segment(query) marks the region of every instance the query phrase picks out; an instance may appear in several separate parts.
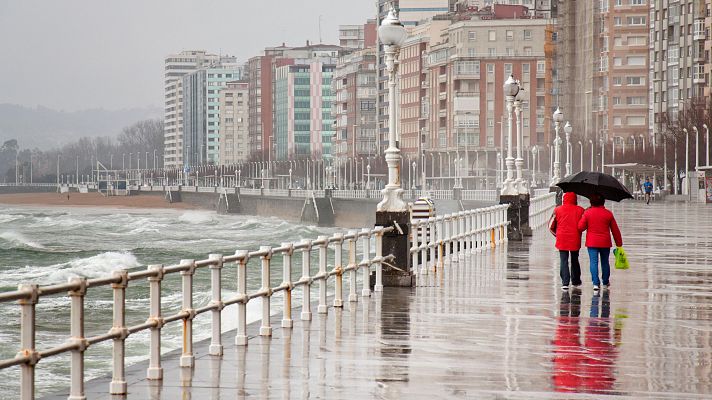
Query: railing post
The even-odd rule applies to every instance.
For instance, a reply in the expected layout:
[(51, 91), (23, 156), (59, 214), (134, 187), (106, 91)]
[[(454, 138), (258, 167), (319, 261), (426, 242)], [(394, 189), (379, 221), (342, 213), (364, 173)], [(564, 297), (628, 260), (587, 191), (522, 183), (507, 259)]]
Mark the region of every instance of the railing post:
[(438, 249), (437, 242), (437, 221), (436, 217), (432, 217), (428, 219), (429, 233), (429, 238), (430, 260), (431, 265), (434, 269), (437, 262), (437, 257), (436, 259)]
[(347, 240), (348, 250), (348, 267), (353, 268), (349, 270), (349, 302), (358, 302), (358, 297), (356, 292), (357, 288), (356, 281), (357, 276), (356, 259), (356, 247), (358, 235), (358, 231), (350, 231), (348, 235), (354, 237)]
[(237, 264), (237, 295), (245, 299), (237, 304), (237, 327), (235, 341), (235, 345), (240, 346), (246, 346), (248, 342), (246, 331), (247, 288), (247, 275), (248, 251), (243, 250), (239, 250), (234, 254), (238, 257)]
[(383, 227), (377, 226), (375, 234), (376, 236), (375, 255), (378, 260), (376, 267), (376, 274), (374, 288), (374, 292), (382, 292), (383, 290), (382, 272), (383, 266)]
[(113, 291), (113, 325), (110, 332), (119, 336), (113, 339), (113, 352), (112, 357), (113, 371), (112, 380), (110, 384), (110, 394), (127, 394), (127, 384), (125, 376), (125, 340), (128, 336), (128, 330), (125, 323), (125, 308), (126, 290), (128, 283), (128, 270), (119, 270), (112, 273), (114, 278), (119, 280), (111, 285)]
[(262, 318), (260, 330), (260, 336), (272, 336), (272, 330), (270, 318), (270, 307), (272, 290), (270, 284), (270, 264), (272, 252), (271, 247), (267, 246), (260, 246), (260, 252), (266, 252), (267, 254), (261, 256), (261, 290), (264, 294), (261, 300), (262, 302)]
[(468, 247), (471, 254), (475, 251), (475, 231), (476, 227), (475, 222), (475, 217), (476, 211), (470, 210), (468, 213), (467, 221), (468, 227), (468, 238), (467, 236), (468, 243)]
[(292, 288), (291, 275), (292, 267), (293, 243), (282, 243), (281, 247), (288, 247), (287, 251), (283, 253), (283, 281), (282, 285), (286, 287), (284, 294), (283, 317), (281, 324), (283, 328), (293, 328), (293, 322), (291, 312), (291, 296)]
[(457, 213), (457, 227), (458, 253), (458, 257), (464, 255), (465, 245), (465, 223), (466, 213), (464, 211)]
[(183, 299), (182, 300), (182, 312), (187, 313), (186, 317), (183, 320), (183, 348), (180, 360), (180, 367), (194, 367), (193, 342), (193, 331), (192, 323), (195, 316), (195, 311), (193, 307), (193, 277), (195, 269), (195, 264), (194, 260), (188, 259), (183, 259), (180, 264), (189, 266), (187, 270), (181, 271)]
[(71, 337), (70, 341), (74, 344), (75, 348), (71, 350), (71, 365), (70, 372), (71, 378), (69, 400), (82, 400), (86, 399), (84, 391), (84, 352), (87, 346), (87, 342), (84, 336), (84, 298), (86, 294), (86, 278), (80, 277), (69, 278), (69, 283), (78, 286), (74, 289), (69, 291), (69, 295), (71, 299), (70, 321), (70, 333)]
[(420, 272), (418, 269), (418, 258), (419, 254), (418, 249), (419, 237), (418, 239), (419, 234), (419, 230), (420, 220), (413, 220), (411, 226), (412, 241), (411, 242), (411, 249), (410, 249), (412, 260), (411, 264), (414, 272)]
[(302, 292), (302, 307), (301, 320), (307, 321), (312, 319), (311, 304), (311, 275), (310, 271), (311, 241), (305, 239), (302, 243), (306, 246), (302, 251), (302, 272), (301, 281), (303, 281)]
[[(371, 231), (367, 228), (363, 228), (362, 231), (363, 236), (362, 239), (362, 247), (363, 257), (362, 262), (370, 263), (370, 241)], [(370, 288), (370, 264), (368, 264), (363, 268), (362, 279), (362, 297), (368, 297), (371, 295)]]
[(151, 265), (147, 268), (156, 275), (148, 278), (150, 295), (150, 307), (149, 322), (154, 323), (150, 330), (150, 354), (149, 367), (147, 371), (147, 379), (152, 380), (161, 380), (163, 377), (163, 369), (161, 365), (161, 332), (164, 322), (161, 313), (161, 284), (164, 274), (163, 265)]
[(221, 312), (224, 308), (224, 304), (222, 301), (222, 293), (221, 280), (222, 276), (221, 272), (223, 267), (223, 256), (220, 254), (210, 254), (209, 259), (215, 262), (210, 265), (211, 277), (211, 305), (216, 308), (211, 311), (212, 316), (211, 320), (212, 328), (212, 334), (211, 343), (209, 347), (209, 354), (212, 355), (219, 356), (223, 355), (223, 346), (221, 340)]
[(442, 229), (440, 237), (440, 243), (442, 254), (440, 254), (441, 259), (442, 258), (446, 257), (450, 254), (449, 243), (451, 233), (450, 230), (450, 225), (451, 215), (447, 214), (443, 216), (442, 226), (441, 224)]
[(420, 225), (420, 241), (419, 245), (421, 261), (421, 274), (427, 275), (429, 270), (427, 263), (428, 245), (428, 231), (432, 229), (430, 224), (429, 219), (423, 221)]
[(38, 284), (22, 284), (18, 286), (18, 290), (22, 291), (26, 291), (30, 293), (29, 297), (18, 300), (21, 310), (21, 349), (16, 357), (27, 357), (30, 359), (21, 365), (21, 379), (20, 383), (21, 387), (21, 400), (32, 400), (35, 396), (35, 366), (39, 359), (39, 355), (35, 348), (35, 338), (36, 306), (39, 296)]
[(326, 303), (327, 295), (327, 273), (326, 269), (327, 265), (327, 253), (329, 240), (327, 236), (318, 236), (318, 241), (323, 242), (318, 245), (319, 251), (319, 271), (318, 275), (320, 276), (319, 289), (319, 303), (317, 312), (320, 314), (328, 314), (328, 307)]
[(335, 293), (333, 303), (333, 307), (343, 307), (343, 269), (342, 265), (343, 235), (338, 233), (334, 235), (335, 240), (334, 244), (335, 248), (334, 264), (335, 280)]

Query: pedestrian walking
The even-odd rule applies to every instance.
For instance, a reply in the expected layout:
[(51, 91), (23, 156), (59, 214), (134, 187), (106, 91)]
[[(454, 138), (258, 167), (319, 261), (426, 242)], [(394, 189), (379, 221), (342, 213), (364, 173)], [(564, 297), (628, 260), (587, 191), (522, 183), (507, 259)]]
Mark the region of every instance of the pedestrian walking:
[(584, 213), (584, 209), (577, 205), (577, 194), (570, 192), (564, 194), (562, 205), (555, 208), (554, 213), (556, 228), (556, 238), (555, 247), (559, 250), (560, 258), (560, 274), (562, 285), (562, 290), (568, 290), (570, 282), (575, 287), (581, 286), (581, 273), (579, 259), (579, 251), (581, 247), (581, 233), (578, 228), (579, 222)]
[[(611, 233), (617, 247), (622, 247), (623, 243), (621, 233), (612, 212), (605, 207), (605, 200), (600, 194), (594, 194), (590, 196), (591, 207), (585, 210), (581, 219), (578, 224), (578, 228), (580, 232), (587, 231), (586, 240), (585, 244), (589, 253), (590, 265), (590, 269), (594, 291), (598, 291), (602, 281), (604, 288), (610, 289), (610, 268), (609, 257), (612, 244)], [(599, 279), (599, 256), (601, 267), (601, 279)]]
[(643, 185), (644, 192), (645, 194), (646, 204), (649, 204), (653, 191), (653, 186), (648, 177), (647, 176)]

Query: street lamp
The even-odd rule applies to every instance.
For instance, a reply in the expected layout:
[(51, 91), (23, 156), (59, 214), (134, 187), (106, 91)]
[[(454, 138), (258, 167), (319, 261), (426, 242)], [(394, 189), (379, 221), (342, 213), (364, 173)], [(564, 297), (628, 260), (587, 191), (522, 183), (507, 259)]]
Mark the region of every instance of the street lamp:
[(710, 150), (709, 133), (709, 129), (707, 125), (703, 123), (703, 127), (706, 131), (706, 165), (710, 167)]
[(562, 122), (564, 118), (563, 114), (558, 107), (553, 114), (553, 118), (555, 125), (554, 154), (553, 174), (551, 184), (553, 186), (560, 181), (560, 145), (561, 139), (559, 135), (560, 127)]
[(536, 178), (538, 170), (538, 162), (537, 164), (538, 158), (538, 148), (535, 144), (535, 146), (533, 146), (531, 150), (532, 156), (532, 168), (533, 172), (532, 175), (532, 182), (530, 187), (534, 190), (537, 186), (536, 182)]
[(692, 128), (695, 132), (696, 136), (695, 147), (695, 171), (699, 171), (699, 150), (698, 152), (699, 146), (699, 132), (697, 127), (693, 126)]
[(569, 121), (567, 121), (564, 127), (564, 131), (566, 136), (566, 176), (572, 175), (572, 155), (570, 137), (573, 129)]
[(514, 178), (514, 174), (515, 160), (512, 153), (513, 141), (512, 137), (513, 133), (512, 127), (513, 121), (512, 113), (513, 111), (515, 99), (519, 91), (519, 85), (511, 74), (503, 86), (504, 94), (506, 98), (508, 121), (508, 136), (507, 141), (508, 145), (506, 162), (507, 176), (501, 191), (501, 195), (508, 196), (515, 196), (519, 194)]
[(685, 169), (684, 174), (685, 172), (686, 185), (688, 193), (688, 197), (689, 195), (690, 190), (689, 167), (689, 136), (688, 132), (686, 128), (683, 128), (683, 132), (685, 136), (685, 152), (686, 150), (685, 157)]
[(522, 102), (524, 99), (524, 91), (518, 80), (517, 83), (519, 89), (514, 102), (516, 119), (517, 135), (517, 157), (515, 161), (517, 176), (515, 183), (518, 191), (521, 194), (527, 194), (528, 192), (526, 182), (523, 176), (523, 166), (524, 162), (523, 157), (523, 132), (520, 115), (522, 110)]
[(594, 169), (594, 155), (595, 151), (594, 147), (594, 143), (592, 139), (589, 139), (589, 142), (591, 146), (591, 162), (590, 169), (592, 173)]
[(385, 54), (385, 60), (388, 73), (389, 118), (389, 140), (388, 147), (385, 151), (385, 157), (388, 167), (388, 183), (382, 191), (384, 198), (378, 205), (377, 210), (383, 212), (401, 212), (406, 210), (406, 203), (402, 200), (403, 193), (400, 182), (400, 174), (398, 169), (401, 159), (401, 153), (396, 142), (396, 79), (398, 71), (398, 64), (396, 60), (400, 52), (400, 48), (407, 36), (406, 30), (392, 8), (378, 30), (379, 39), (384, 46)]
[(584, 151), (584, 146), (582, 142), (580, 141), (578, 141), (578, 143), (580, 147), (580, 171), (583, 171), (583, 167)]

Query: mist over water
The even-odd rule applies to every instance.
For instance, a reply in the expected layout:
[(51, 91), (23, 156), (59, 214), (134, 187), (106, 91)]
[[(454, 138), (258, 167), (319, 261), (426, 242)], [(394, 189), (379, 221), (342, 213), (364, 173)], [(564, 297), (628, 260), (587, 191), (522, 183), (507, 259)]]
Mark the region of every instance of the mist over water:
[[(229, 255), (238, 250), (255, 250), (264, 245), (279, 246), (282, 242), (316, 238), (320, 235), (334, 233), (334, 229), (303, 226), (272, 218), (229, 215), (219, 215), (210, 211), (145, 210), (137, 209), (16, 207), (0, 206), (0, 291), (15, 290), (20, 283), (37, 283), (42, 285), (65, 282), (72, 277), (81, 276), (92, 278), (106, 276), (117, 269), (140, 270), (151, 264), (174, 265), (185, 259), (206, 259), (210, 253)], [(69, 303), (67, 295), (42, 297), (37, 307), (37, 348), (43, 350), (64, 343), (69, 336)], [(85, 301), (86, 337), (106, 333), (111, 327), (113, 301), (110, 287), (90, 288)], [(69, 355), (61, 355), (41, 360), (37, 367), (37, 386), (39, 395), (56, 392), (69, 386)], [(12, 358), (19, 349), (19, 308), (16, 303), (2, 303), (0, 310), (0, 359)], [(127, 292), (127, 326), (139, 324), (147, 320), (149, 298), (147, 281), (130, 282)], [(111, 370), (111, 342), (91, 347), (86, 353), (86, 378), (90, 379), (109, 374)], [(180, 274), (172, 274), (164, 278), (162, 292), (163, 315), (170, 315), (181, 309)], [(127, 364), (146, 359), (148, 352), (148, 332), (141, 332), (127, 338)], [(194, 280), (194, 308), (206, 305), (210, 300), (210, 271), (206, 268), (197, 271)], [(0, 371), (0, 393), (10, 394), (9, 398), (19, 397), (19, 366)], [(179, 347), (181, 338), (180, 322), (164, 326), (162, 349), (165, 353)], [(223, 273), (223, 299), (235, 294), (236, 268), (226, 264)], [(197, 340), (210, 337), (210, 317), (207, 313), (196, 317), (194, 332)], [(260, 286), (259, 259), (248, 264), (248, 290), (255, 290)], [(281, 281), (281, 258), (275, 257), (272, 264), (273, 285)], [(248, 308), (248, 320), (253, 321), (259, 318), (260, 301), (251, 301)], [(223, 315), (224, 329), (234, 329), (233, 308), (227, 308)], [(293, 272), (295, 279), (300, 275), (301, 269), (294, 267)], [(276, 295), (273, 302), (279, 306), (282, 300)]]

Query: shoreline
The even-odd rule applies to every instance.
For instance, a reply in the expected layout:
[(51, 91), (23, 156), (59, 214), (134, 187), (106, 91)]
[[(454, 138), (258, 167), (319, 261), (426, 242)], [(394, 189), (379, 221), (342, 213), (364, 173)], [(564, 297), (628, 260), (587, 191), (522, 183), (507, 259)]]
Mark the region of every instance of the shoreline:
[(193, 210), (197, 210), (202, 209), (195, 205), (181, 202), (169, 203), (161, 196), (113, 196), (107, 197), (95, 192), (91, 193), (78, 193), (74, 192), (69, 194), (65, 193), (28, 193), (0, 194), (0, 205), (26, 205), (56, 207), (104, 207), (127, 208), (160, 209)]

